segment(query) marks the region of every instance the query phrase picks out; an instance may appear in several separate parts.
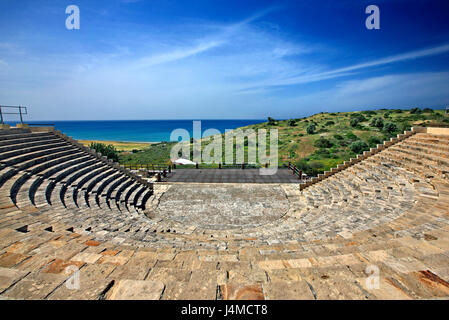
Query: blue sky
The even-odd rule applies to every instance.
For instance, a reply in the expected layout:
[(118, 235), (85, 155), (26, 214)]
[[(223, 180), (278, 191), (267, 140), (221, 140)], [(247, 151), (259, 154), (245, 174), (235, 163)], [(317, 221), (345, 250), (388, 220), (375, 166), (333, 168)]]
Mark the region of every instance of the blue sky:
[[(439, 108), (449, 104), (449, 1), (380, 0), (376, 1), (230, 1), (111, 0), (87, 1), (41, 1), (1, 0), (0, 8), (0, 105), (29, 105), (32, 120), (158, 119), (228, 119), (235, 118), (260, 119), (269, 116), (282, 119), (299, 117), (322, 111), (346, 111), (388, 107), (403, 108), (414, 106)], [(375, 3), (380, 9), (380, 30), (367, 30), (365, 26), (365, 7)], [(80, 8), (81, 23), (79, 30), (67, 30), (65, 8), (73, 3)]]

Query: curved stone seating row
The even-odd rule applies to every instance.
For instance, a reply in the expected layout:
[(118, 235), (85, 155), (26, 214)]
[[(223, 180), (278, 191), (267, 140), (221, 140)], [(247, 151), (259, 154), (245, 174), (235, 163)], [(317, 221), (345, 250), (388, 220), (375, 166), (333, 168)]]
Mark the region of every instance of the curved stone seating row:
[[(6, 205), (10, 204), (19, 208), (31, 206), (42, 207), (49, 204), (53, 209), (78, 208), (82, 206), (89, 208), (94, 205), (104, 210), (120, 212), (120, 207), (106, 205), (102, 207), (100, 203), (104, 201), (108, 203), (112, 200), (118, 203), (127, 203), (123, 209), (135, 211), (143, 207), (148, 197), (142, 198), (142, 193), (152, 195), (151, 185), (109, 161), (58, 132), (34, 132), (30, 129), (12, 129), (10, 130), (1, 130), (0, 139), (0, 162), (2, 166), (0, 170), (0, 189), (2, 197), (1, 201)], [(122, 184), (131, 181), (140, 189), (138, 194), (123, 193)], [(112, 193), (120, 189), (119, 197), (110, 198)]]

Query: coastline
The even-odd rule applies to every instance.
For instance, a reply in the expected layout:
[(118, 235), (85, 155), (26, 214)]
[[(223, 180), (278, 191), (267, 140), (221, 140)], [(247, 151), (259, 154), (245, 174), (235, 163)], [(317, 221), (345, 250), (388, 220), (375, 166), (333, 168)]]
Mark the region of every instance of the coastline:
[(82, 144), (86, 146), (88, 146), (92, 143), (102, 143), (108, 145), (112, 145), (119, 151), (131, 151), (135, 149), (140, 150), (144, 149), (150, 146), (150, 145), (159, 143), (161, 142), (147, 142), (125, 141), (103, 140), (76, 140), (78, 141)]

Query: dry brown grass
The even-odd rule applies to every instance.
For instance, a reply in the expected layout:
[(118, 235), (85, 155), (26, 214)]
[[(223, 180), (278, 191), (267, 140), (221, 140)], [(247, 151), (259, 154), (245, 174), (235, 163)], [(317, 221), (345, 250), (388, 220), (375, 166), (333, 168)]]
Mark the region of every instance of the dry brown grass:
[(130, 151), (135, 150), (133, 149), (141, 150), (150, 146), (152, 144), (150, 143), (129, 142), (111, 141), (91, 140), (77, 140), (81, 143), (86, 146), (88, 146), (93, 142), (98, 143), (102, 143), (108, 145), (112, 145), (119, 151)]

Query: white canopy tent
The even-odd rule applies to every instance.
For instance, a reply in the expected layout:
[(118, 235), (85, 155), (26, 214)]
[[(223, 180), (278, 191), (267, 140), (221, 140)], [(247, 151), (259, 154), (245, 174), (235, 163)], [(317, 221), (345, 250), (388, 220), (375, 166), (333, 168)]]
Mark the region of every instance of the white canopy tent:
[(172, 163), (179, 165), (195, 165), (196, 163), (186, 159), (180, 158), (176, 160)]

